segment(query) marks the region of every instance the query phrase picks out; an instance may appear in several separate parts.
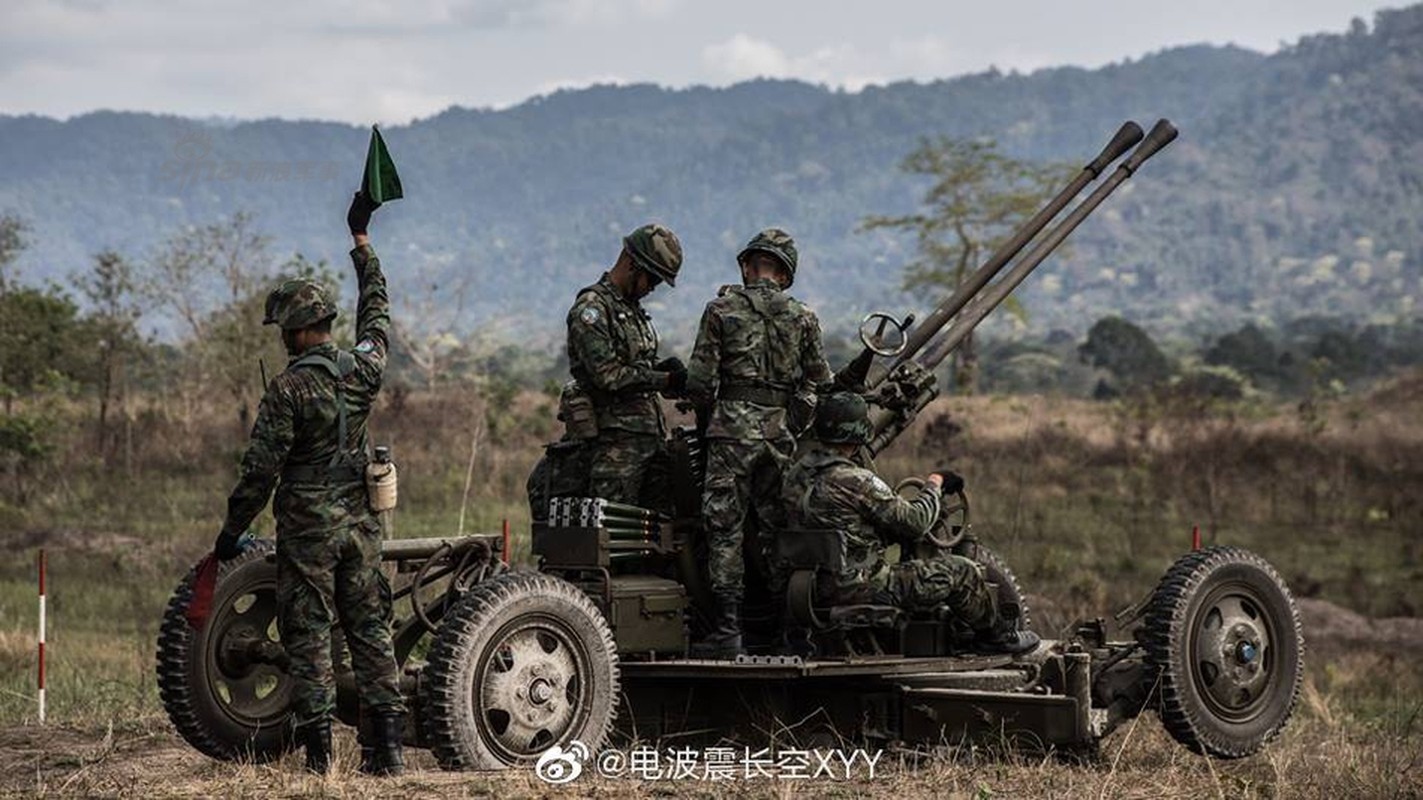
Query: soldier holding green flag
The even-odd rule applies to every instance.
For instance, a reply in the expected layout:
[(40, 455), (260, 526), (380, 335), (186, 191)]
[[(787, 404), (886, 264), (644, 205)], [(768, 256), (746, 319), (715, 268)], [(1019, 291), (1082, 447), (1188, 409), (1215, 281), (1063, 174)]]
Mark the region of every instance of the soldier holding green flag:
[(351, 655), (361, 706), (362, 773), (386, 775), (401, 773), (405, 713), (391, 639), (391, 588), (380, 567), (382, 532), (377, 515), (370, 509), (364, 475), (369, 449), (366, 421), (380, 387), (387, 358), (390, 317), (385, 278), (367, 232), (372, 212), (383, 202), (402, 196), (400, 183), (380, 135), (373, 131), (365, 175), (346, 216), (355, 247), (350, 251), (359, 286), (355, 348), (343, 352), (332, 342), (331, 329), (337, 310), (326, 288), (305, 278), (282, 282), (267, 298), (264, 323), (277, 325), (291, 361), (266, 389), (214, 552), (219, 561), (241, 554), (249, 537), (244, 533), (275, 491), (278, 626), (294, 684), (291, 700), (298, 741), (305, 747), (306, 769), (323, 775), (330, 769), (331, 725), (335, 696), (331, 648), (331, 628), (339, 622)]

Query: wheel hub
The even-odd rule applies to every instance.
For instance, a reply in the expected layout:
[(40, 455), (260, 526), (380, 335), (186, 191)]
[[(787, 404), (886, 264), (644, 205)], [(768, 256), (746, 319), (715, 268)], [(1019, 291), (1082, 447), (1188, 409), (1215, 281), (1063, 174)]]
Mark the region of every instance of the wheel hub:
[(226, 602), (216, 603), (205, 636), (211, 688), (223, 712), (240, 724), (258, 727), (285, 713), (290, 696), (291, 678), (286, 672), (289, 662), (276, 634), (276, 607), (274, 586), (255, 586), (251, 592), (222, 598)]
[(579, 675), (581, 658), (571, 638), (560, 628), (535, 624), (508, 634), (494, 650), (483, 671), (482, 687), (478, 697), (480, 715), (485, 721), (485, 732), (500, 749), (519, 759), (535, 755), (560, 740), (576, 720), (579, 700)]
[(1203, 604), (1196, 640), (1196, 679), (1202, 686), (1204, 698), (1225, 718), (1234, 721), (1243, 721), (1255, 715), (1270, 683), (1272, 650), (1270, 632), (1256, 600), (1246, 592), (1222, 591)]
[(1254, 662), (1258, 654), (1259, 648), (1257, 643), (1246, 641), (1242, 641), (1237, 644), (1235, 656), (1237, 661), (1242, 664), (1249, 665)]

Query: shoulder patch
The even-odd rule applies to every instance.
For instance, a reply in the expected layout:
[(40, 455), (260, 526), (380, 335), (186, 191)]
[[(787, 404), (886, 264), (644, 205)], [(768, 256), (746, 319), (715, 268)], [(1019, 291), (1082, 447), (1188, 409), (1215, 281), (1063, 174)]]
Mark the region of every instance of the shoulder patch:
[(601, 313), (595, 304), (588, 304), (579, 312), (579, 318), (584, 324), (591, 325), (596, 325), (599, 321), (601, 317)]
[(367, 353), (372, 352), (375, 348), (375, 343), (370, 340), (363, 340), (355, 346), (354, 351), (360, 353)]

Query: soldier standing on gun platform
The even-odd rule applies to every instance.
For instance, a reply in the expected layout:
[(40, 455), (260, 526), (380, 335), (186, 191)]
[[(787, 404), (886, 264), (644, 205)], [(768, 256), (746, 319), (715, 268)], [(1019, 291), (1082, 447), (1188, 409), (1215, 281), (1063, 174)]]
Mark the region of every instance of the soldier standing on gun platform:
[(682, 263), (682, 248), (673, 231), (654, 222), (640, 227), (624, 237), (618, 260), (596, 283), (581, 290), (567, 316), (567, 350), (572, 377), (593, 402), (598, 437), (590, 443), (589, 494), (609, 500), (663, 510), (671, 505), (667, 483), (666, 426), (657, 393), (678, 397), (686, 388), (687, 368), (676, 356), (657, 361), (658, 337), (649, 317), (639, 302), (663, 281), (673, 287)]
[(364, 475), (368, 449), (366, 422), (386, 365), (390, 319), (385, 278), (366, 231), (376, 203), (363, 191), (356, 194), (347, 215), (355, 246), (351, 253), (359, 287), (355, 350), (341, 352), (332, 341), (331, 326), (337, 312), (325, 288), (308, 280), (288, 280), (276, 288), (267, 298), (265, 324), (277, 324), (291, 362), (267, 387), (214, 553), (220, 561), (235, 558), (250, 540), (244, 533), (276, 488), (278, 625), (294, 682), (292, 701), (298, 741), (305, 746), (306, 769), (322, 775), (330, 769), (334, 693), (330, 630), (339, 617), (357, 680), (362, 716), (369, 720), (370, 730), (360, 769), (369, 774), (399, 774), (403, 768), (401, 748), (405, 716), (391, 639), (391, 590), (380, 566), (382, 531), (376, 515), (369, 507)]
[(739, 610), (744, 594), (744, 552), (752, 512), (760, 531), (781, 527), (781, 473), (795, 448), (794, 436), (809, 420), (788, 419), (798, 403), (813, 404), (813, 395), (832, 380), (824, 354), (819, 322), (814, 312), (785, 293), (794, 281), (799, 256), (793, 240), (784, 230), (769, 228), (755, 235), (737, 257), (744, 285), (724, 287), (703, 313), (689, 369), (688, 394), (705, 426), (708, 454), (702, 511), (710, 548), (709, 576), (716, 603), (715, 627), (699, 648), (710, 657), (733, 658), (742, 651)]

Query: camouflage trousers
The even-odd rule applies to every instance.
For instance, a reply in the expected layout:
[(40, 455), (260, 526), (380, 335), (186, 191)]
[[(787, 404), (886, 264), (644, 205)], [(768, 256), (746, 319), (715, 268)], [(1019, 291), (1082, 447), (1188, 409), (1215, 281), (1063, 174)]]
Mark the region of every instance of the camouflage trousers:
[(404, 708), (397, 680), (397, 670), (391, 638), (392, 605), (390, 584), (380, 569), (381, 529), (373, 521), (319, 533), (284, 534), (277, 538), (277, 581), (278, 623), (281, 640), (290, 661), (289, 672), (294, 681), (292, 703), (298, 725), (331, 716), (335, 705), (335, 684), (332, 657), (332, 627), (339, 622), (349, 654), (363, 713), (403, 713)]
[(665, 442), (660, 436), (609, 429), (600, 432), (599, 437), (586, 443), (589, 450), (589, 494), (607, 500), (670, 512), (670, 496), (668, 476), (669, 464)]
[(957, 618), (975, 630), (987, 629), (994, 623), (994, 609), (989, 590), (979, 566), (972, 560), (958, 555), (945, 554), (929, 559), (915, 559), (892, 566), (885, 590), (894, 606), (904, 609), (928, 609), (942, 604), (947, 605)]
[(770, 532), (784, 527), (785, 516), (781, 495), (782, 473), (794, 450), (794, 440), (786, 438), (770, 440), (710, 439), (707, 445), (707, 461), (702, 510), (709, 548), (709, 576), (712, 589), (716, 595), (740, 601), (744, 597), (745, 565), (748, 531), (759, 540), (750, 547), (752, 557), (764, 559), (764, 549), (770, 546)]

